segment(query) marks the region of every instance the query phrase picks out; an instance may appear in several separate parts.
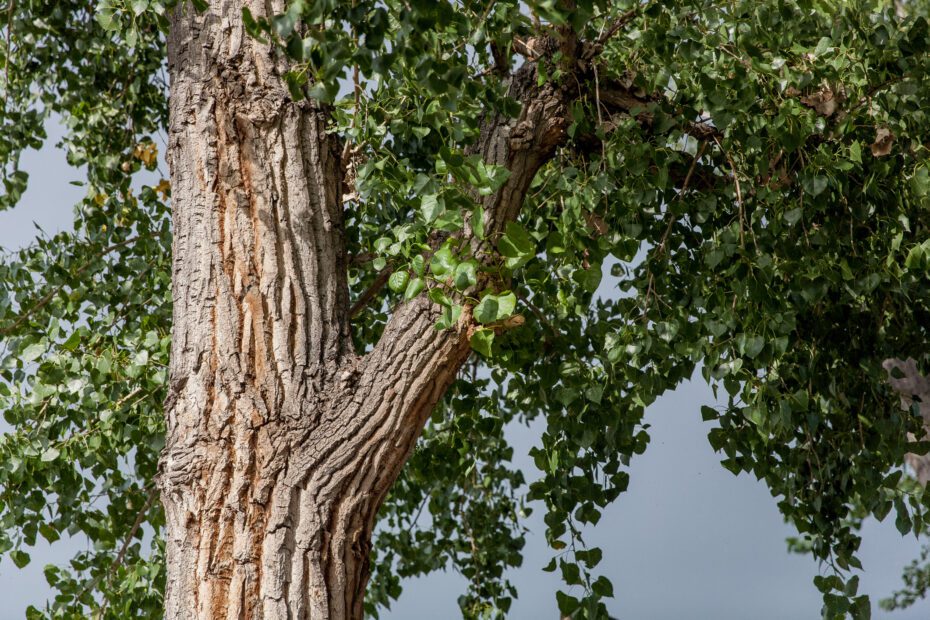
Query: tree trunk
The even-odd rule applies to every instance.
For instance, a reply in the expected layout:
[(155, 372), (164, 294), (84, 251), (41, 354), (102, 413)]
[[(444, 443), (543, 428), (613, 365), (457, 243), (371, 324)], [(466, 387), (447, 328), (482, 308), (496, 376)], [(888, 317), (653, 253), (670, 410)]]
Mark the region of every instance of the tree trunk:
[[(168, 153), (173, 200), (173, 323), (166, 442), (159, 479), (166, 516), (167, 572), (166, 620), (235, 618), (339, 620), (361, 618), (374, 516), (432, 411), (470, 353), (471, 312), (466, 308), (457, 326), (440, 332), (433, 328), (440, 312), (423, 295), (396, 308), (378, 344), (363, 357), (354, 352), (350, 333), (341, 194), (340, 148), (336, 138), (326, 134), (326, 111), (312, 101), (293, 102), (281, 78), (287, 62), (245, 33), (240, 19), (245, 5), (257, 16), (283, 11), (283, 1), (216, 0), (201, 14), (182, 3), (172, 13), (168, 44), (171, 85)], [(496, 231), (516, 215), (531, 178), (564, 138), (567, 114), (563, 90), (537, 84), (534, 69), (525, 67), (510, 89), (525, 105), (518, 119), (489, 117), (476, 152), (511, 169), (511, 177), (497, 196), (486, 199), (486, 230)]]
[[(165, 616), (171, 620), (199, 618), (361, 618), (373, 518), (386, 492), (398, 474), (431, 411), (470, 352), (465, 328), (434, 333), (435, 311), (422, 298), (401, 308), (378, 347), (362, 358), (353, 352), (349, 329), (338, 144), (324, 132), (327, 116), (312, 102), (292, 102), (279, 76), (283, 67), (268, 48), (248, 38), (240, 22), (242, 3), (226, 0), (200, 15), (182, 7), (173, 14), (169, 50), (171, 82), (169, 151), (174, 213), (174, 314), (167, 441), (160, 477), (166, 520), (168, 571)], [(250, 2), (253, 13), (262, 15), (265, 4)]]

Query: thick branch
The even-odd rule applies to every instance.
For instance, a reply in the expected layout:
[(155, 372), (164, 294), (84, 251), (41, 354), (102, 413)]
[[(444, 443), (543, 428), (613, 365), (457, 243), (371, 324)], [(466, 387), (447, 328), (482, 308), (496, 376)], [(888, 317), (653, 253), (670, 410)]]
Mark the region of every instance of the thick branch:
[[(617, 81), (605, 81), (599, 87), (600, 103), (609, 114), (621, 114), (634, 116), (644, 127), (652, 127), (653, 117), (648, 110), (651, 105), (662, 101), (662, 96), (657, 94), (649, 95), (637, 90), (625, 87)], [(689, 121), (681, 128), (685, 133), (700, 140), (711, 140), (716, 137), (723, 137), (708, 119), (707, 121)]]
[(526, 64), (511, 77), (508, 95), (522, 103), (521, 115), (516, 119), (500, 114), (489, 114), (482, 124), (480, 138), (472, 151), (481, 155), (486, 163), (502, 166), (510, 172), (509, 178), (497, 192), (481, 200), (485, 214), (485, 232), (494, 241), (508, 222), (515, 220), (523, 204), (527, 190), (539, 169), (552, 158), (557, 148), (565, 143), (567, 136), (566, 131), (570, 123), (569, 104), (578, 94), (577, 85), (569, 75), (558, 83), (549, 80), (540, 86), (537, 81), (537, 63), (531, 62)]
[(606, 28), (598, 38), (596, 42), (597, 46), (601, 47), (618, 32), (633, 19), (640, 14), (645, 5), (639, 2), (635, 7), (620, 15), (612, 22), (610, 26)]

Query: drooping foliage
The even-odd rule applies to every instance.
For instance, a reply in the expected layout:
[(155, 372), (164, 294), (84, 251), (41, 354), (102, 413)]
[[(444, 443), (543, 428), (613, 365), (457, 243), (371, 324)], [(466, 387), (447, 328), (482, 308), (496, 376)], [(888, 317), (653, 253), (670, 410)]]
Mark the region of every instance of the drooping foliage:
[[(505, 615), (515, 594), (505, 571), (521, 562), (522, 520), (531, 499), (545, 511), (546, 537), (567, 588), (555, 596), (562, 613), (602, 618), (613, 586), (597, 569), (602, 551), (584, 546), (579, 534), (628, 486), (628, 461), (648, 448), (644, 408), (699, 370), (730, 402), (721, 410), (703, 407), (711, 444), (732, 473), (750, 472), (769, 485), (781, 511), (800, 533), (795, 545), (829, 567), (817, 580), (828, 616), (869, 617), (869, 600), (855, 591), (861, 520), (893, 515), (901, 532), (923, 532), (928, 522), (924, 492), (901, 475), (904, 453), (924, 451), (919, 420), (891, 393), (881, 362), (894, 356), (926, 363), (930, 242), (925, 221), (930, 204), (928, 32), (925, 3), (798, 1), (577, 2), (305, 0), (272, 17), (247, 14), (252, 36), (266, 40), (293, 64), (287, 79), (294, 97), (316, 97), (331, 106), (334, 130), (344, 137), (345, 203), (358, 351), (372, 346), (396, 302), (424, 293), (447, 310), (438, 330), (455, 321), (465, 303), (484, 326), (473, 336), (474, 362), (445, 397), (381, 513), (369, 597), (371, 612), (400, 594), (400, 578), (452, 566), (471, 583), (460, 603), (465, 617)], [(16, 202), (28, 180), (16, 167), (19, 152), (42, 143), (46, 118), (58, 114), (69, 129), (63, 145), (72, 163), (86, 168), (88, 196), (76, 209), (74, 228), (7, 256), (1, 269), (0, 326), (4, 344), (0, 405), (11, 428), (0, 444), (0, 546), (21, 566), (33, 541), (79, 532), (94, 541), (93, 550), (45, 573), (60, 594), (35, 616), (157, 617), (160, 603), (161, 519), (154, 492), (170, 325), (170, 239), (166, 184), (140, 188), (133, 175), (157, 165), (155, 141), (166, 117), (163, 2), (103, 0), (97, 6), (18, 0), (7, 13), (0, 151), (7, 208)], [(521, 102), (508, 96), (513, 74), (572, 91), (567, 138), (531, 184), (518, 217), (499, 235), (483, 235), (477, 200), (504, 184), (508, 170), (482, 161), (474, 151), (488, 117), (518, 116)], [(544, 430), (532, 451), (538, 472), (514, 472), (504, 427), (536, 420)], [(458, 247), (456, 234), (466, 227), (499, 251)], [(483, 279), (492, 283), (490, 295), (462, 301), (456, 294)], [(581, 55), (572, 58), (551, 41), (573, 42)], [(919, 566), (908, 584), (921, 596)]]
[[(164, 398), (170, 318), (170, 223), (166, 206), (167, 182), (150, 187), (132, 181), (140, 172), (150, 178), (158, 163), (156, 142), (167, 116), (163, 37), (154, 14), (140, 13), (133, 18), (135, 35), (122, 37), (102, 28), (92, 4), (27, 1), (12, 2), (4, 15), (4, 30), (0, 159), (4, 176), (3, 207), (12, 207), (27, 184), (26, 172), (18, 169), (19, 153), (44, 143), (46, 122), (62, 122), (66, 132), (61, 145), (70, 163), (84, 171), (86, 198), (74, 208), (74, 225), (53, 236), (41, 235), (18, 252), (6, 252), (0, 267), (0, 325), (3, 343), (0, 397), (6, 428), (0, 447), (0, 547), (18, 567), (30, 562), (28, 549), (40, 536), (51, 543), (68, 534), (87, 538), (92, 543), (66, 566), (46, 566), (45, 577), (58, 593), (48, 609), (58, 616), (85, 617), (89, 608), (107, 608), (106, 617), (157, 617), (161, 606), (161, 543), (141, 545), (140, 538), (158, 531), (162, 521), (153, 483), (164, 426), (159, 404)], [(64, 183), (35, 169), (29, 183)], [(46, 608), (45, 601), (35, 600), (36, 608)], [(30, 618), (43, 615), (31, 608)]]

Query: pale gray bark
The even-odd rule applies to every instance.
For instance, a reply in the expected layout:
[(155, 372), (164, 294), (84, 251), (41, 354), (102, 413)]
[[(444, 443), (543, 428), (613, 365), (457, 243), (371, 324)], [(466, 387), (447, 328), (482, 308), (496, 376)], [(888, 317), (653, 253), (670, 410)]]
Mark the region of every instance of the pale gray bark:
[[(167, 577), (165, 617), (169, 620), (236, 618), (340, 620), (361, 617), (374, 514), (409, 455), (429, 415), (470, 353), (468, 338), (474, 326), (467, 310), (455, 328), (439, 332), (433, 328), (439, 311), (423, 296), (396, 308), (379, 343), (365, 356), (355, 354), (350, 335), (342, 216), (340, 147), (326, 132), (327, 112), (313, 102), (292, 100), (281, 79), (286, 62), (245, 33), (240, 18), (245, 5), (258, 17), (283, 10), (283, 2), (217, 0), (202, 14), (183, 4), (172, 12), (168, 45), (171, 82), (169, 143), (174, 227), (173, 266), (174, 314), (169, 396), (166, 406), (168, 432), (159, 479), (166, 516)], [(566, 107), (563, 91), (535, 87), (532, 78), (513, 87), (526, 104), (521, 118), (488, 121), (480, 149), (489, 161), (508, 166), (514, 173), (503, 192), (487, 201), (489, 230), (496, 231), (515, 216), (532, 177), (564, 137)]]
[[(902, 407), (909, 409), (916, 402), (923, 420), (924, 434), (921, 440), (930, 438), (930, 379), (920, 374), (914, 359), (908, 358), (907, 360), (893, 359), (884, 360), (883, 366), (889, 373), (889, 382), (895, 391), (900, 395)], [(919, 482), (925, 486), (930, 479), (930, 455), (909, 454), (905, 455), (906, 462), (913, 470)], [(915, 441), (919, 440), (913, 434), (909, 434), (909, 441)], [(892, 372), (895, 368), (898, 372)]]

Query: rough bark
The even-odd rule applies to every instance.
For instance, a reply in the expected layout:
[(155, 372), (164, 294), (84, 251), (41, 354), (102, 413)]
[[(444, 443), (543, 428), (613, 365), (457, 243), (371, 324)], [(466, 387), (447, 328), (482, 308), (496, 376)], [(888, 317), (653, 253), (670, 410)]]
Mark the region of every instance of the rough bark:
[[(908, 410), (916, 401), (923, 420), (924, 434), (919, 440), (930, 440), (930, 379), (920, 374), (914, 359), (908, 358), (907, 360), (893, 359), (884, 360), (883, 366), (889, 373), (889, 382), (895, 391), (900, 395), (902, 407)], [(930, 479), (930, 455), (921, 455), (910, 453), (905, 455), (906, 462), (914, 471), (915, 476), (922, 485), (926, 485)], [(915, 435), (909, 434), (909, 441), (919, 441)]]
[[(259, 16), (283, 10), (283, 2), (217, 0), (202, 14), (182, 5), (172, 12), (169, 41), (170, 104), (169, 157), (173, 198), (173, 324), (166, 440), (159, 479), (166, 516), (167, 576), (165, 617), (169, 620), (253, 618), (302, 620), (361, 618), (375, 513), (408, 457), (431, 412), (469, 355), (470, 314), (466, 311), (457, 327), (440, 332), (433, 329), (439, 311), (423, 296), (397, 308), (375, 348), (361, 357), (352, 348), (343, 235), (339, 144), (325, 132), (327, 111), (308, 101), (293, 102), (281, 78), (286, 65), (271, 49), (248, 37), (240, 23), (243, 5)], [(488, 199), (488, 217), (493, 231), (515, 216), (525, 187), (564, 136), (565, 106), (560, 93), (530, 86), (518, 93), (526, 104), (522, 118), (488, 121), (480, 152), (515, 172), (501, 194)]]

